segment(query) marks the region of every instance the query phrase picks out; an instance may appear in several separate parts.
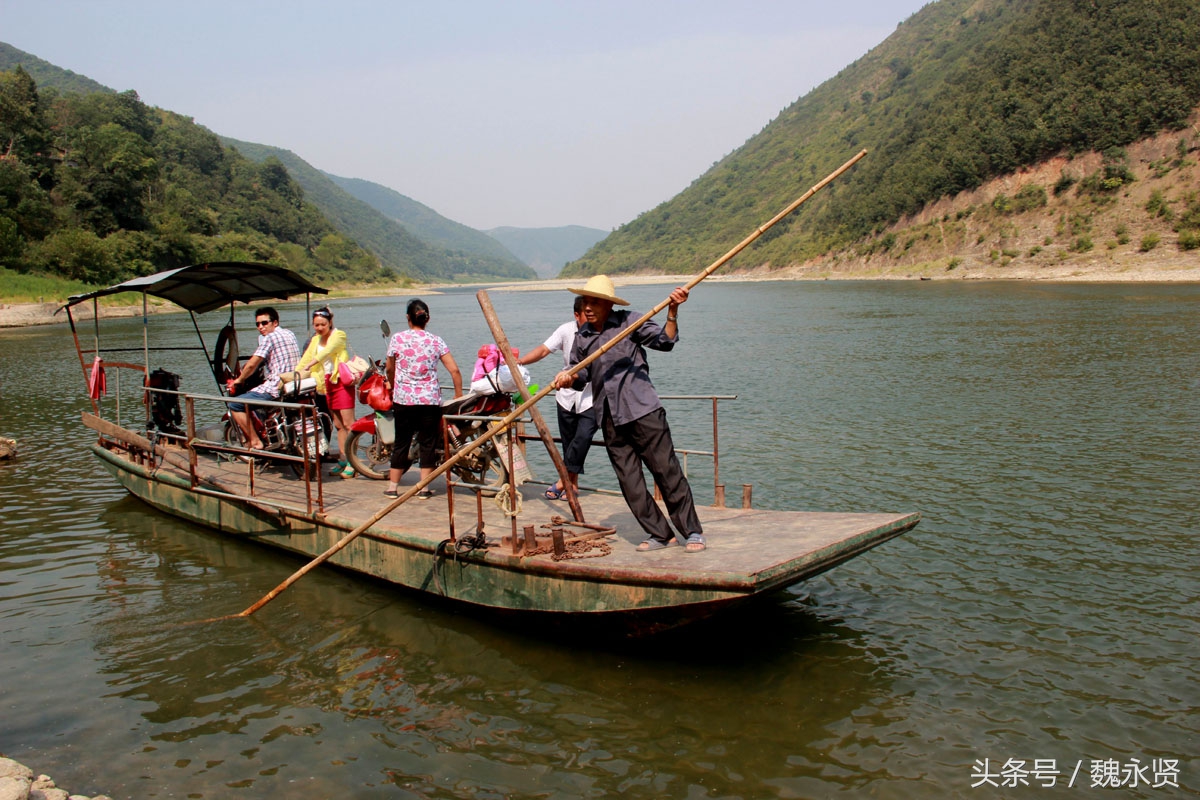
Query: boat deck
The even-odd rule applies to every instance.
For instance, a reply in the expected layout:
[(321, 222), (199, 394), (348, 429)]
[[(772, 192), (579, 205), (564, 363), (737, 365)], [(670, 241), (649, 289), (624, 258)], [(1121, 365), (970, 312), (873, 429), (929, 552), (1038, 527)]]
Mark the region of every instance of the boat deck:
[[(911, 528), (920, 517), (914, 514), (804, 512), (698, 506), (697, 511), (703, 525), (708, 548), (700, 553), (687, 553), (680, 544), (660, 551), (638, 552), (635, 546), (646, 537), (621, 497), (604, 493), (583, 493), (579, 501), (587, 524), (615, 530), (614, 534), (598, 541), (608, 541), (612, 551), (600, 558), (593, 545), (592, 558), (563, 559), (584, 570), (616, 569), (670, 573), (675, 580), (706, 575), (733, 584), (754, 585), (803, 562), (820, 565), (830, 549), (852, 541), (871, 546)], [(520, 514), (514, 520), (503, 513), (494, 497), (485, 497), (478, 504), (475, 491), (460, 487), (454, 488), (454, 528), (459, 537), (476, 532), (481, 504), (489, 558), (514, 559), (507, 538), (515, 533), (522, 540), (525, 526), (534, 526), (539, 539), (550, 537), (554, 517), (571, 519), (567, 501), (545, 499), (543, 484), (521, 486)], [(387, 483), (359, 477), (347, 480), (325, 475), (323, 482), (324, 507), (329, 520), (352, 530), (392, 501), (382, 495)], [(444, 482), (438, 479), (434, 498), (410, 499), (373, 527), (428, 541), (431, 546), (448, 537), (450, 525), (449, 505)], [(256, 488), (264, 506), (274, 500), (298, 506), (305, 504), (304, 482), (276, 468), (268, 468), (256, 476)], [(222, 465), (223, 484), (237, 480), (245, 485), (246, 465)], [(591, 530), (567, 525), (566, 538), (587, 533)], [(554, 562), (551, 552), (518, 559)], [(401, 491), (415, 483), (417, 477), (407, 473), (401, 483)]]
[[(919, 513), (845, 513), (697, 507), (708, 547), (692, 554), (679, 545), (646, 553), (635, 549), (645, 536), (620, 496), (585, 491), (579, 499), (587, 525), (572, 524), (568, 502), (544, 498), (544, 484), (528, 484), (520, 488), (519, 514), (510, 519), (494, 497), (481, 497), (466, 487), (456, 487), (452, 497), (455, 544), (450, 544), (452, 525), (445, 480), (438, 478), (432, 499), (409, 499), (365, 530), (355, 541), (332, 557), (329, 563), (413, 589), (495, 610), (590, 616), (635, 615), (642, 630), (659, 630), (815, 576), (916, 526)], [(298, 479), (284, 463), (253, 470), (246, 462), (199, 457), (193, 487), (185, 449), (169, 447), (151, 462), (145, 450), (103, 437), (93, 448), (106, 467), (130, 492), (162, 510), (233, 535), (311, 557), (323, 553), (347, 533), (362, 526), (393, 501), (383, 495), (385, 481), (330, 477), (326, 465), (320, 485), (321, 509), (317, 507), (318, 482)], [(560, 528), (563, 541), (555, 556), (553, 528)], [(417, 481), (411, 473), (402, 480), (401, 492)]]
[[(591, 572), (632, 571), (650, 579), (656, 573), (673, 582), (717, 583), (759, 592), (781, 578), (786, 584), (816, 574), (917, 525), (919, 514), (806, 512), (697, 506), (708, 546), (704, 552), (690, 553), (679, 545), (651, 552), (638, 552), (634, 546), (646, 537), (621, 497), (604, 493), (582, 493), (580, 502), (588, 528), (571, 525), (567, 501), (545, 499), (543, 484), (522, 485), (520, 509), (515, 519), (505, 515), (495, 497), (478, 497), (475, 491), (456, 485), (453, 500), (453, 525), (457, 538), (477, 533), (481, 514), (487, 547), (470, 555), (506, 562), (539, 563), (561, 570)], [(449, 537), (451, 519), (445, 481), (437, 479), (434, 498), (408, 500), (374, 525), (370, 533), (427, 545), (430, 550)], [(349, 531), (359, 526), (393, 501), (382, 495), (387, 483), (360, 477), (348, 480), (330, 476), (325, 467), (321, 484), (325, 524)], [(298, 511), (307, 506), (306, 484), (282, 464), (255, 469), (252, 503), (266, 510)], [(542, 551), (549, 548), (552, 527), (563, 527), (566, 539), (591, 536), (571, 549), (591, 549), (557, 561), (551, 551), (527, 556), (515, 552), (508, 538), (515, 534), (521, 544), (526, 526), (534, 526)], [(250, 465), (237, 461), (205, 461), (198, 472), (214, 485), (238, 495), (250, 492)], [(401, 481), (401, 493), (416, 482), (415, 469)], [(162, 466), (186, 480), (186, 473), (167, 464)], [(610, 536), (598, 536), (593, 527), (614, 530)], [(315, 481), (310, 484), (314, 508), (318, 489)]]

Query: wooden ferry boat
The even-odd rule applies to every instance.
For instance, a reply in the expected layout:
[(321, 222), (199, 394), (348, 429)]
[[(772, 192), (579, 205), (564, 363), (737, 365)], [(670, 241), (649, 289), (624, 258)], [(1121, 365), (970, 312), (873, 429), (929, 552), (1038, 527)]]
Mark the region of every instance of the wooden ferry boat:
[[(376, 520), (389, 501), (382, 496), (382, 483), (365, 479), (327, 481), (315, 464), (293, 472), (280, 463), (266, 465), (204, 429), (204, 408), (220, 417), (224, 395), (142, 388), (150, 371), (150, 341), (143, 339), (144, 365), (107, 359), (99, 344), (99, 320), (94, 350), (83, 348), (72, 309), (103, 296), (132, 290), (171, 301), (194, 315), (228, 306), (232, 328), (235, 303), (258, 303), (326, 292), (287, 270), (263, 264), (223, 263), (184, 267), (71, 298), (66, 307), (82, 368), (92, 390), (94, 412), (83, 414), (83, 423), (98, 435), (91, 447), (102, 465), (132, 494), (157, 509), (234, 536), (307, 557), (327, 553), (339, 540), (353, 539), (328, 558), (329, 564), (478, 609), (611, 625), (634, 635), (666, 630), (808, 579), (915, 527), (919, 513), (824, 513), (725, 507), (718, 492), (716, 506), (698, 508), (709, 547), (701, 553), (687, 553), (681, 545), (643, 554), (633, 547), (644, 536), (620, 497), (597, 492), (581, 492), (578, 515), (565, 502), (545, 499), (542, 484), (505, 488), (496, 494), (449, 480), (431, 500), (410, 500)], [(133, 371), (134, 412), (137, 422), (122, 421), (121, 399), (96, 396), (97, 369)], [(141, 396), (175, 394), (185, 412), (179, 434), (156, 430)], [(228, 354), (209, 352), (195, 324), (205, 358), (215, 369)]]

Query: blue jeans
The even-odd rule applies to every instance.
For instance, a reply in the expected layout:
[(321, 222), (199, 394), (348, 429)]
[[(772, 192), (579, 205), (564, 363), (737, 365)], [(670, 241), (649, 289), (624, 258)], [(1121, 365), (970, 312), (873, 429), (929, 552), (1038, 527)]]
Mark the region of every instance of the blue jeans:
[[(276, 398), (264, 392), (260, 392), (256, 390), (252, 390), (235, 396), (239, 399), (253, 400), (274, 401)], [(242, 403), (231, 402), (226, 405), (231, 412), (241, 412), (246, 411), (246, 405)]]

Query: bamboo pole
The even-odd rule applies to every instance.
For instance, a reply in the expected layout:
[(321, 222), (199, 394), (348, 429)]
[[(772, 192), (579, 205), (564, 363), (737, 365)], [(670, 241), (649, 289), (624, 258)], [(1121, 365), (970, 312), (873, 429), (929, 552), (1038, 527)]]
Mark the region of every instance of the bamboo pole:
[[(547, 385), (518, 406), (501, 420), (452, 456), (398, 498), (392, 501), (365, 522), (346, 534), (333, 545), (297, 571), (258, 601), (238, 614), (210, 619), (206, 622), (249, 616), (259, 610), (310, 571), (326, 561), (371, 527), (415, 495), (451, 468), (460, 460), (485, 444), (553, 390), (553, 385)], [(756, 239), (827, 185), (846, 171), (867, 154), (865, 148), (810, 189), (686, 284), (686, 288), (690, 290), (730, 260)], [(669, 297), (622, 331), (618, 335), (567, 371), (571, 376), (588, 366), (669, 304)]]

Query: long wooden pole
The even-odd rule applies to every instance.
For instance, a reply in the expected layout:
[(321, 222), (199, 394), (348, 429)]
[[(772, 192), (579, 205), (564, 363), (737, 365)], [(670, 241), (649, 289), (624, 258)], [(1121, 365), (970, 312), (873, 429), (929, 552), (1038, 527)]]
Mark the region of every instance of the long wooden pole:
[[(576, 492), (570, 481), (565, 463), (557, 448), (547, 425), (537, 406), (530, 406), (529, 412), (541, 439), (547, 450), (567, 494), (568, 503), (575, 521), (580, 522), (585, 521), (580, 503)], [(477, 292), (476, 296), (498, 347), (504, 357), (518, 391), (524, 400), (530, 399), (531, 394), (521, 375), (506, 335), (492, 304), (487, 290), (482, 289)], [(514, 437), (513, 446), (517, 445)]]
[[(310, 571), (330, 558), (359, 536), (450, 469), (460, 460), (485, 444), (552, 391), (554, 386), (547, 385), (474, 440), (446, 460), (431, 473), (359, 526), (346, 534), (333, 545), (294, 573), (260, 600), (238, 614), (204, 621), (215, 621), (237, 617), (248, 617), (271, 601)], [(868, 154), (865, 148), (809, 190), (694, 278), (686, 286), (689, 290), (706, 278), (730, 260), (756, 239)], [(572, 376), (589, 365), (668, 305), (670, 301), (669, 296), (593, 353), (569, 369)]]

